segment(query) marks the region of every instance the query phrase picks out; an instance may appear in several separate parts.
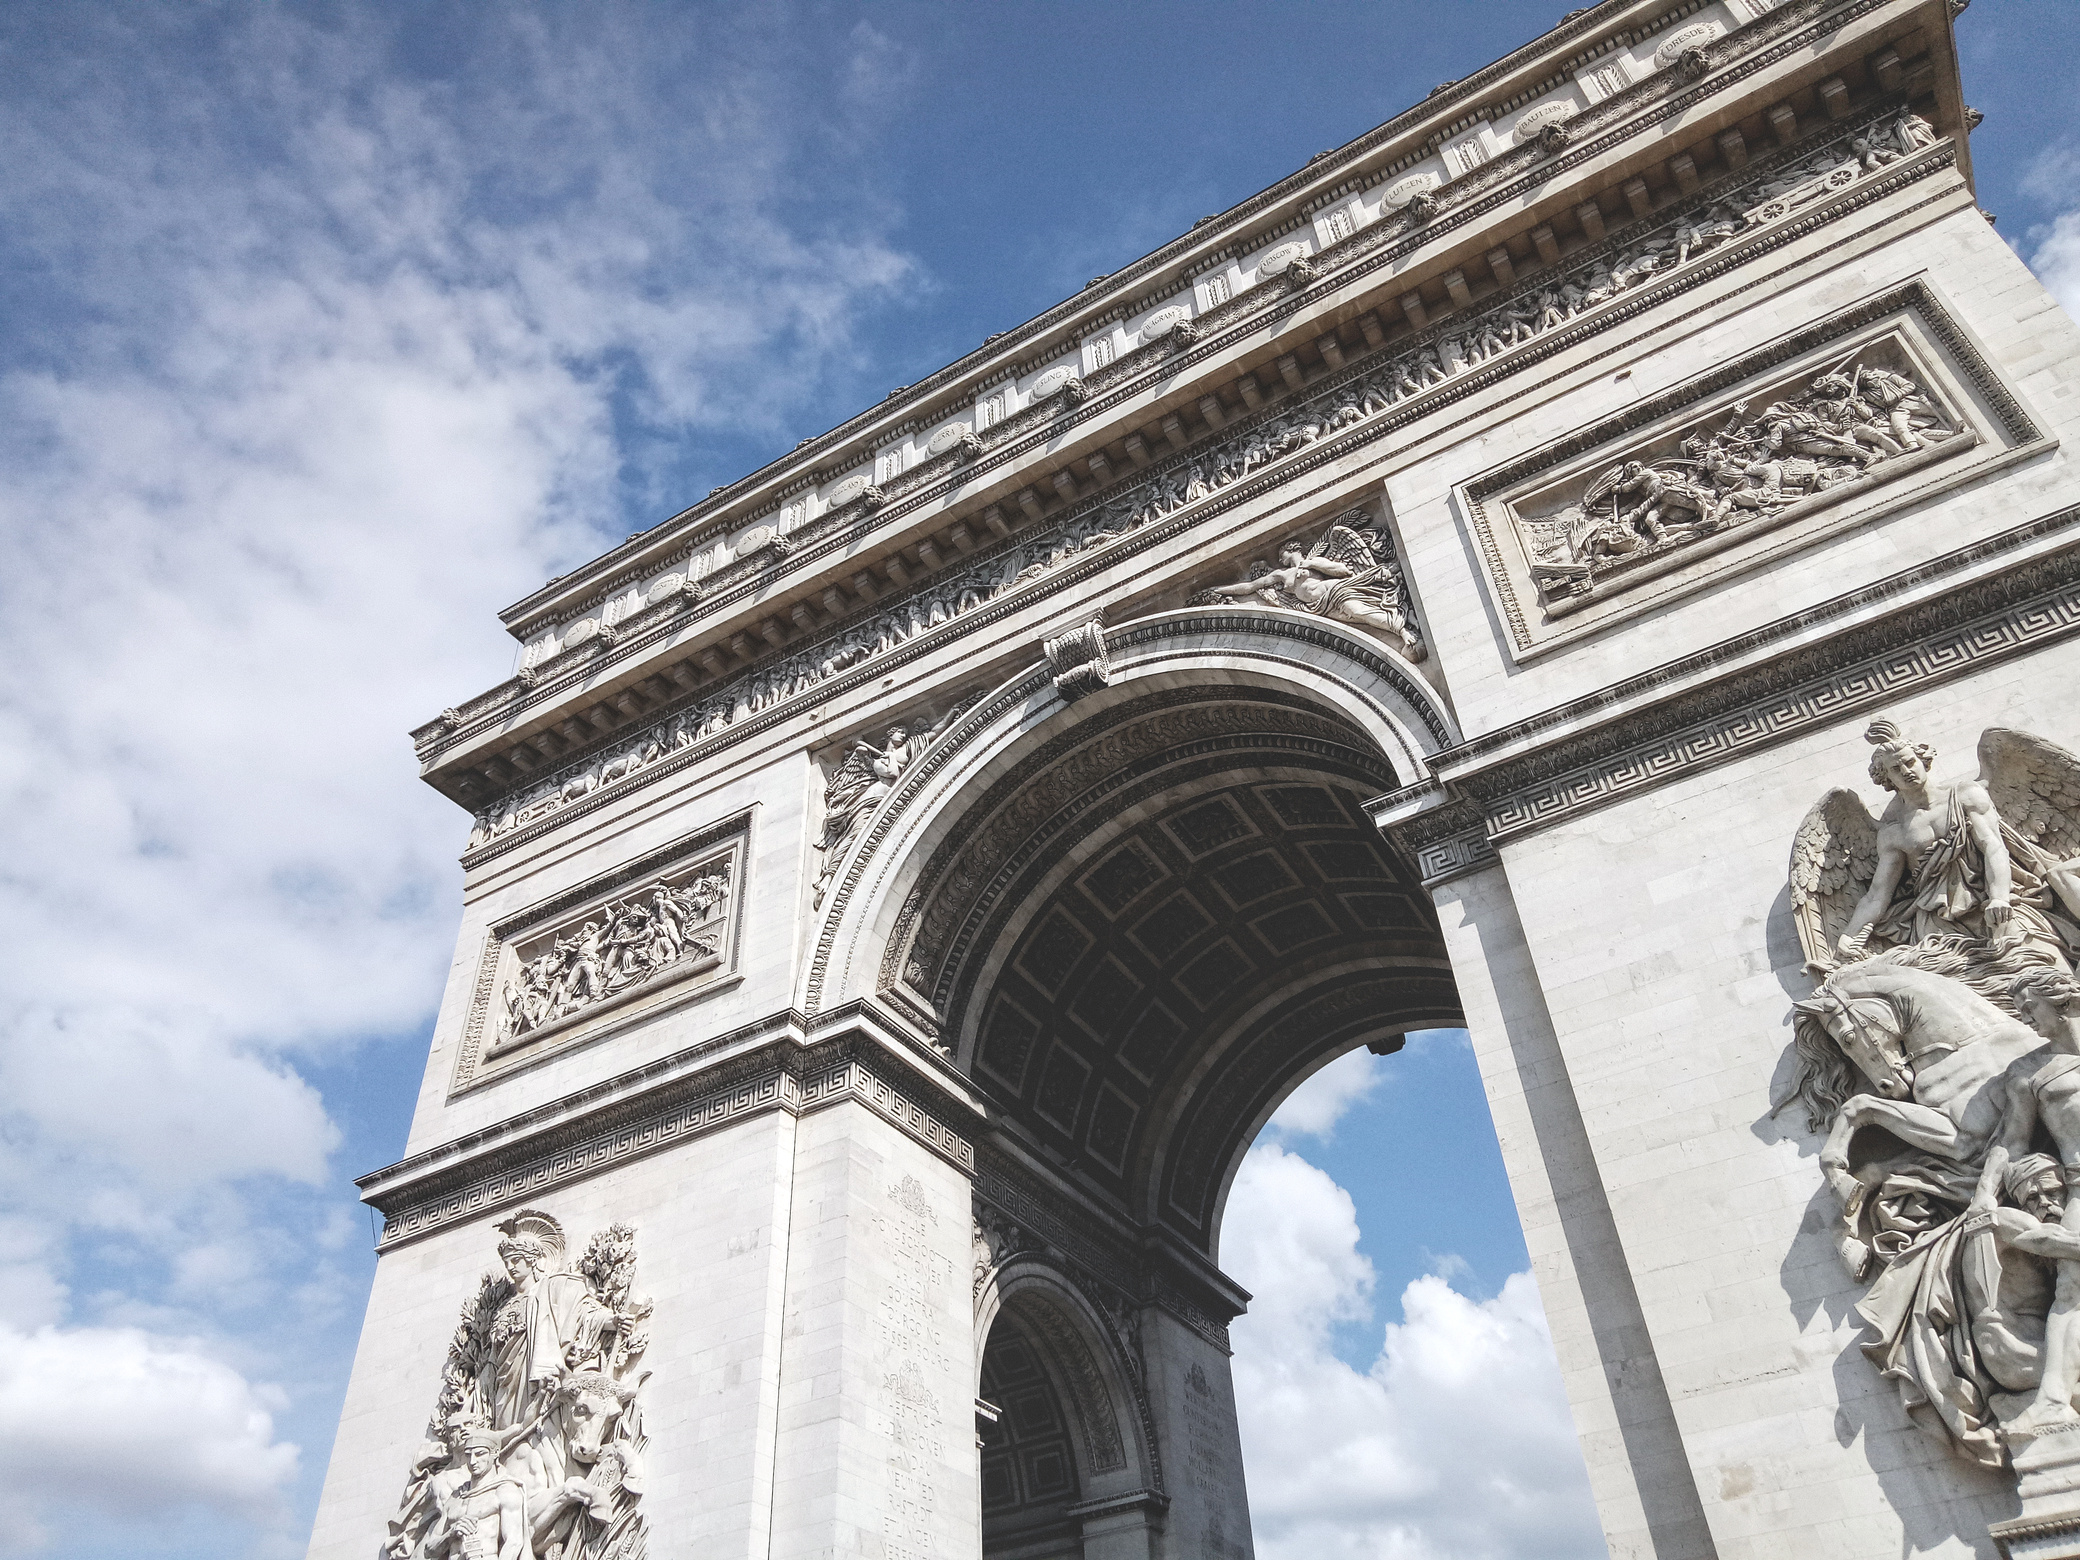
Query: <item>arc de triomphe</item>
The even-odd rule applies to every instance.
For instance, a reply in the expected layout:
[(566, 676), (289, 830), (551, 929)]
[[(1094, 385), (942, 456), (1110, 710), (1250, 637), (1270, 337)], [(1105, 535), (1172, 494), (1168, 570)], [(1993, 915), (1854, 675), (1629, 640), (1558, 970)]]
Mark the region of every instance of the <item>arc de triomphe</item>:
[(2062, 433), (2080, 411), (2080, 338), (1976, 207), (1949, 0), (1609, 0), (513, 606), (517, 674), (414, 732), (425, 780), (472, 814), (461, 933), (405, 1158), (359, 1183), (384, 1220), (379, 1267), (311, 1551), (314, 1556), (1242, 1558), (1252, 1549), (1226, 1338), (1247, 1297), (1218, 1266), (1221, 1207), (1239, 1157), (1287, 1091), (1335, 1054), (1462, 1021), (1471, 1030), (1613, 1556), (2078, 1555), (2080, 1234), (2064, 1230), (2062, 1163), (2080, 1165), (2079, 990), (2080, 737), (2080, 494)]

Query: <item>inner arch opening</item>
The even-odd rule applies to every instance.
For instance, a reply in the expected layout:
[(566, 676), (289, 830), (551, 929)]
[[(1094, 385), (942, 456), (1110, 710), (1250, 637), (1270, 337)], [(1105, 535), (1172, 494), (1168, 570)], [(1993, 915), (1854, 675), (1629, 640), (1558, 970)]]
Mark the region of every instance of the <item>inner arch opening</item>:
[(1026, 1145), (1073, 1171), (1082, 1188), (1139, 1224), (1159, 1223), (1211, 1256), (1218, 1209), (1240, 1154), (1289, 1087), (1329, 1058), (1363, 1043), (1390, 1050), (1404, 1031), (1459, 1023), (1458, 1001), (1429, 897), (1376, 831), (1362, 804), (1398, 783), (1391, 765), (1355, 724), (1312, 700), (1253, 687), (1211, 685), (1164, 689), (1079, 722), (1002, 774), (970, 808), (922, 874), (888, 968), (931, 1002), (954, 1055)]

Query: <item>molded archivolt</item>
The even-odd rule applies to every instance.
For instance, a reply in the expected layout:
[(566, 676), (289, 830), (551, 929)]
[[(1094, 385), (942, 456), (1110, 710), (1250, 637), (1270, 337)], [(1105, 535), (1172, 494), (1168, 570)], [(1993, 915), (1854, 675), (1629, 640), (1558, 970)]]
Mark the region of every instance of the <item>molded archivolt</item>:
[(1023, 1335), (1063, 1412), (1075, 1456), (1075, 1480), (1082, 1498), (1092, 1500), (1139, 1490), (1161, 1490), (1161, 1466), (1151, 1450), (1151, 1432), (1132, 1368), (1122, 1357), (1120, 1345), (1086, 1297), (1041, 1255), (1029, 1253), (1009, 1257), (978, 1297), (976, 1324), (978, 1375), (996, 1328), (1009, 1325)]
[(1112, 684), (1066, 707), (1043, 672), (1017, 679), (978, 705), (916, 763), (842, 876), (846, 892), (827, 920), (829, 987), (811, 1001), (875, 993), (934, 1016), (942, 1045), (1029, 1140), (1070, 1164), (1136, 1221), (1163, 1222), (1209, 1253), (1231, 1164), (1278, 1099), (1323, 1061), (1356, 1045), (1460, 1020), (1457, 996), (1428, 895), (1380, 839), (1361, 803), (1427, 775), (1427, 756), (1451, 737), (1448, 720), (1405, 666), (1356, 635), (1291, 613), (1212, 611), (1168, 614), (1108, 633)]
[(927, 862), (965, 818), (974, 799), (997, 777), (1046, 743), (1127, 700), (1161, 689), (1220, 684), (1291, 695), (1356, 729), (1359, 748), (1386, 765), (1384, 790), (1427, 778), (1429, 756), (1459, 739), (1456, 724), (1435, 691), (1405, 662), (1359, 631), (1318, 618), (1271, 608), (1241, 607), (1171, 611), (1106, 630), (1111, 686), (1071, 707), (1054, 688), (1045, 665), (1037, 663), (972, 703), (917, 759), (876, 814), (838, 874), (799, 993), (800, 1010), (813, 1014), (879, 990), (888, 947)]

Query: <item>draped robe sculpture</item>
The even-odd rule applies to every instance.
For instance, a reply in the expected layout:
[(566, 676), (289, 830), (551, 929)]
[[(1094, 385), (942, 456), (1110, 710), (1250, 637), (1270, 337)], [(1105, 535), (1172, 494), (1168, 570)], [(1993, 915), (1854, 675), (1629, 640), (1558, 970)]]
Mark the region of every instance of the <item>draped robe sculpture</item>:
[(1872, 1330), (1862, 1349), (1897, 1390), (1909, 1417), (1967, 1461), (2000, 1470), (2048, 1429), (2080, 1422), (2073, 1400), (2080, 1363), (2080, 1023), (2080, 984), (2071, 973), (2080, 933), (2080, 758), (2032, 734), (1994, 727), (1981, 735), (1976, 779), (1936, 781), (1933, 750), (1881, 719), (1868, 728), (1871, 779), (1893, 795), (1877, 819), (1850, 789), (1827, 792), (1798, 828), (1790, 863), (1791, 910), (1817, 990), (1794, 1006), (1795, 1087), (1812, 1129), (1826, 1132), (1819, 1163), (1842, 1208), (1836, 1246), (1851, 1275), (1870, 1284), (1856, 1309)]
[(648, 1530), (642, 1511), (644, 1434), (638, 1394), (649, 1374), (633, 1370), (648, 1344), (649, 1298), (635, 1287), (634, 1231), (622, 1223), (597, 1232), (576, 1264), (567, 1264), (562, 1226), (546, 1212), (522, 1210), (499, 1224), (502, 1275), (486, 1274), (464, 1311), (449, 1348), (435, 1408), (379, 1556), (389, 1560), (645, 1560)]

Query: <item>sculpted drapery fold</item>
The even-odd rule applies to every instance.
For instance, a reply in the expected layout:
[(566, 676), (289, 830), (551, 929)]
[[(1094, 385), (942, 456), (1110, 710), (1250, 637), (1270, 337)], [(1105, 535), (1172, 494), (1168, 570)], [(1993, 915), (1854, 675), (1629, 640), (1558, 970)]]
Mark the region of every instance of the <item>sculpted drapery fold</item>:
[(436, 1404), (381, 1552), (381, 1560), (504, 1560), (515, 1554), (559, 1560), (643, 1560), (648, 1531), (640, 1506), (645, 1446), (638, 1393), (649, 1373), (634, 1370), (647, 1346), (651, 1300), (635, 1286), (635, 1236), (628, 1224), (614, 1224), (596, 1233), (577, 1262), (568, 1264), (562, 1227), (547, 1213), (525, 1209), (501, 1222), (498, 1254), (504, 1275), (487, 1273), (464, 1309), (449, 1348)]
[(2080, 758), (2035, 735), (1994, 727), (1980, 737), (1976, 779), (1935, 780), (1935, 750), (1882, 719), (1869, 725), (1870, 778), (1893, 795), (1875, 819), (1854, 790), (1833, 789), (1814, 805), (1797, 832), (1789, 865), (1792, 914), (1817, 990), (1794, 1005), (1795, 1089), (1813, 1130), (1826, 1132), (1819, 1163), (1842, 1208), (1835, 1244), (1852, 1276), (1870, 1283), (1856, 1309), (1872, 1331), (1862, 1349), (1896, 1389), (1908, 1415), (1967, 1462), (2002, 1470), (2047, 1432), (2080, 1426), (2080, 1196), (2080, 1048), (2080, 869)]

